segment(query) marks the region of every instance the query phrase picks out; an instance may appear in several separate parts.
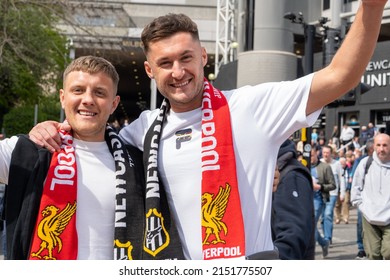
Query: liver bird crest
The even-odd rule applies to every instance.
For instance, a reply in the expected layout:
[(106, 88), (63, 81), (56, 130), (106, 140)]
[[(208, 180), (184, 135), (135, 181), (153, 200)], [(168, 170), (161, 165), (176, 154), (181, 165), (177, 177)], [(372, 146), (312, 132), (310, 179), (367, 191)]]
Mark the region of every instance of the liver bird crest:
[[(219, 192), (214, 199), (214, 194), (208, 193), (207, 192), (202, 195), (202, 226), (205, 227), (206, 231), (205, 237), (202, 243), (204, 244), (209, 244), (226, 243), (220, 236), (221, 231), (223, 231), (225, 236), (227, 235), (228, 229), (226, 225), (222, 220), (225, 213), (229, 198), (231, 187), (227, 182), (224, 189), (221, 185), (219, 188)], [(214, 234), (215, 240), (209, 241), (211, 234)]]
[[(73, 205), (68, 203), (63, 210), (58, 213), (60, 209), (52, 205), (48, 205), (42, 212), (42, 216), (44, 217), (39, 224), (37, 230), (37, 235), (42, 241), (40, 245), (40, 249), (36, 252), (31, 252), (31, 257), (35, 257), (41, 259), (50, 259), (54, 260), (56, 259), (53, 255), (53, 249), (58, 247), (57, 251), (60, 252), (62, 248), (62, 240), (60, 236), (63, 232), (76, 211), (76, 201)], [(42, 254), (45, 249), (47, 250), (47, 255), (43, 256)]]

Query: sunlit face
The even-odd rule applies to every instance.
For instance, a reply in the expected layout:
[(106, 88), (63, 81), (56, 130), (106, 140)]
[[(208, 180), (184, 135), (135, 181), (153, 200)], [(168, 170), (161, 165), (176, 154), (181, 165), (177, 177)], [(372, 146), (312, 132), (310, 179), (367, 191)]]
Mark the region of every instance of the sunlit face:
[(375, 150), (379, 159), (384, 163), (390, 161), (390, 136), (386, 134), (378, 134), (374, 139), (374, 144)]
[(154, 79), (161, 94), (169, 100), (172, 110), (176, 112), (186, 112), (200, 107), (201, 103), (203, 90), (204, 68), (207, 62), (207, 55), (205, 49), (201, 47), (200, 42), (193, 39), (189, 33), (181, 32), (175, 34), (170, 37), (151, 43), (149, 49), (147, 56), (147, 60), (144, 65), (148, 76)]
[(116, 95), (114, 83), (106, 74), (102, 73), (91, 74), (80, 71), (73, 71), (68, 74), (64, 83), (64, 89), (60, 89), (60, 97), (61, 103), (66, 115), (67, 120), (72, 127), (73, 135), (76, 139), (87, 141), (104, 141), (104, 133), (109, 115), (113, 113), (119, 103), (120, 97)]

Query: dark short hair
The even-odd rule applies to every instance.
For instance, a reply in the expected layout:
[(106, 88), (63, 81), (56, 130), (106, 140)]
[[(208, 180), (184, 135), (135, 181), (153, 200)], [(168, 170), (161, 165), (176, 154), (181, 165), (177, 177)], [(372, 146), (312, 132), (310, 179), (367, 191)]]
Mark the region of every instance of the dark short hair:
[(322, 147), (324, 148), (328, 148), (332, 154), (333, 152), (333, 148), (330, 146), (329, 145), (326, 145)]
[(183, 32), (190, 33), (195, 40), (199, 40), (199, 33), (198, 28), (195, 22), (190, 19), (187, 15), (183, 14), (179, 14), (169, 13), (169, 14), (162, 16), (156, 18), (143, 29), (141, 36), (142, 43), (145, 54), (147, 54), (149, 50), (149, 44), (156, 41), (167, 38), (179, 32)]
[(107, 60), (101, 57), (91, 56), (82, 56), (77, 58), (70, 63), (65, 70), (63, 74), (63, 81), (65, 82), (67, 76), (70, 72), (79, 71), (85, 72), (90, 74), (94, 74), (102, 72), (112, 79), (115, 87), (115, 94), (118, 87), (119, 80), (119, 76), (114, 66)]

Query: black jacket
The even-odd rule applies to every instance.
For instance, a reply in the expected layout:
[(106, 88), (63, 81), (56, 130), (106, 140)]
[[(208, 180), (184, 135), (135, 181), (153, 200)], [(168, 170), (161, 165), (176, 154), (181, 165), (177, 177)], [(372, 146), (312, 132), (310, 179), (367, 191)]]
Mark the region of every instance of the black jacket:
[(315, 223), (314, 217), (313, 194), (312, 179), (308, 168), (302, 165), (296, 158), (296, 151), (294, 143), (288, 139), (282, 145), (279, 151), (278, 158), (278, 166), (280, 174), (280, 181), (277, 190), (273, 193), (272, 208), (272, 235), (274, 244), (279, 250), (280, 259), (293, 259), (297, 260), (304, 259), (314, 259), (315, 241), (314, 237)]

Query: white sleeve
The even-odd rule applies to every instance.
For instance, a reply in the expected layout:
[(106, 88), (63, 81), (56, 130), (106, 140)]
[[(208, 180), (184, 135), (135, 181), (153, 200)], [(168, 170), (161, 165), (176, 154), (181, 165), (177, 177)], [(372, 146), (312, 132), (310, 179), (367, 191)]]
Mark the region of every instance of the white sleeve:
[(144, 138), (150, 126), (158, 115), (159, 109), (151, 111), (147, 110), (142, 112), (139, 117), (128, 125), (121, 129), (119, 133), (120, 138), (126, 143), (134, 146), (143, 151), (143, 144)]
[(245, 86), (233, 91), (227, 91), (226, 95), (229, 99), (230, 106), (234, 110), (238, 110), (244, 114), (251, 115), (258, 127), (265, 131), (270, 135), (270, 139), (276, 140), (276, 145), (279, 145), (294, 132), (301, 128), (313, 125), (317, 119), (322, 109), (316, 111), (309, 115), (306, 114), (307, 103), (309, 96), (312, 79), (314, 74), (311, 74), (292, 81), (272, 82), (264, 83), (253, 86)]
[[(338, 172), (337, 170), (338, 176), (339, 181), (338, 179), (340, 186), (339, 185), (340, 191), (340, 193), (341, 197), (345, 197), (346, 187), (346, 183), (344, 178), (342, 174), (343, 173), (343, 169), (339, 161), (338, 163)], [(347, 172), (349, 171), (344, 171)]]
[(362, 202), (361, 193), (363, 189), (363, 183), (365, 174), (365, 168), (368, 157), (366, 157), (360, 161), (357, 167), (353, 177), (351, 189), (351, 204), (354, 206), (359, 206)]
[(12, 153), (15, 147), (18, 140), (18, 136), (12, 136), (14, 137), (4, 139), (0, 141), (0, 181), (1, 183), (8, 184), (8, 180), (10, 164), (11, 160)]

